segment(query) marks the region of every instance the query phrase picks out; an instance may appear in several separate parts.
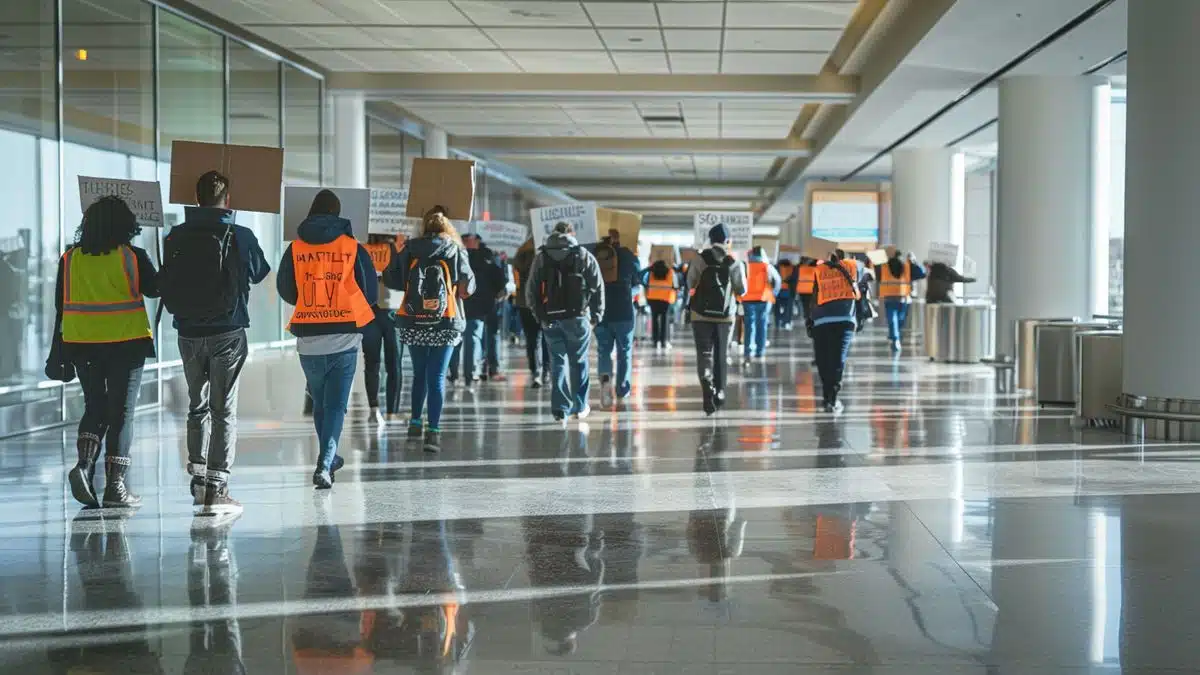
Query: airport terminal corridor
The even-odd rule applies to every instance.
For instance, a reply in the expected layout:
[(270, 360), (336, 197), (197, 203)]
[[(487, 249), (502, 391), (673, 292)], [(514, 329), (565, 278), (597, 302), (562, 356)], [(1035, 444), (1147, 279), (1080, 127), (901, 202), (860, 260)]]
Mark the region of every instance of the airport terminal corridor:
[(913, 348), (894, 358), (881, 331), (867, 330), (853, 346), (840, 415), (824, 414), (804, 332), (776, 333), (769, 361), (738, 368), (730, 378), (728, 408), (709, 419), (701, 411), (692, 347), (681, 339), (673, 351), (635, 348), (633, 396), (605, 410), (594, 387), (592, 416), (562, 429), (548, 415), (549, 390), (530, 390), (519, 347), (507, 347), (508, 380), (449, 393), (440, 455), (407, 444), (402, 422), (382, 427), (367, 422), (360, 373), (343, 442), (346, 465), (332, 490), (314, 491), (308, 479), (316, 441), (302, 410), (303, 381), (294, 353), (256, 352), (243, 379), (238, 458), (230, 489), (246, 508), (237, 520), (192, 518), (181, 411), (163, 410), (138, 415), (130, 478), (146, 503), (137, 511), (79, 509), (62, 478), (73, 456), (74, 430), (60, 429), (3, 441), (0, 671), (16, 673), (512, 673), (750, 675), (809, 673), (1162, 673), (1195, 668), (1194, 622), (1200, 610), (1195, 574), (1200, 447), (1181, 444), (1135, 444), (1113, 431), (1072, 427), (1070, 410), (1040, 409), (1021, 395), (996, 393), (990, 367), (931, 364)]

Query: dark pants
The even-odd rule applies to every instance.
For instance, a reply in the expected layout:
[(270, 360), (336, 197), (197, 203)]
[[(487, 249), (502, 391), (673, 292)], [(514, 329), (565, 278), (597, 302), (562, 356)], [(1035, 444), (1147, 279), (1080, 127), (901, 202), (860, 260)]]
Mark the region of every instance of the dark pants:
[(543, 371), (543, 367), (549, 365), (549, 350), (542, 334), (541, 326), (532, 309), (520, 307), (521, 321), (526, 342), (526, 352), (529, 369), (535, 379), (539, 377)]
[(189, 410), (187, 420), (187, 448), (191, 475), (216, 483), (227, 483), (236, 452), (238, 395), (240, 374), (248, 355), (247, 335), (243, 328), (217, 335), (192, 338), (180, 336), (178, 341), (189, 398)]
[(446, 374), (453, 348), (449, 346), (433, 347), (410, 345), (409, 350), (413, 369), (411, 419), (415, 421), (421, 420), (426, 403), (428, 403), (428, 427), (438, 430), (443, 406)]
[(777, 329), (782, 329), (793, 322), (793, 316), (795, 299), (791, 291), (783, 290), (778, 296), (776, 304), (774, 305), (775, 323)]
[(670, 315), (671, 304), (664, 301), (656, 300), (652, 300), (648, 302), (651, 311), (652, 333), (652, 343), (655, 345), (664, 345), (670, 342), (670, 332), (671, 328)]
[(379, 409), (380, 371), (382, 350), (382, 365), (386, 369), (385, 394), (386, 414), (393, 414), (397, 412), (400, 392), (403, 386), (403, 376), (402, 363), (404, 352), (404, 345), (399, 342), (393, 314), (390, 310), (375, 308), (375, 321), (363, 329), (364, 376), (369, 407)]
[(806, 321), (809, 316), (810, 303), (812, 299), (812, 294), (801, 294), (797, 296), (799, 306), (802, 319)]
[(484, 340), (487, 374), (496, 375), (500, 370), (500, 348), (502, 337), (502, 329), (503, 307), (500, 303), (489, 315), (485, 321)]
[(337, 453), (357, 364), (357, 350), (349, 350), (340, 353), (325, 355), (300, 355), (299, 357), (313, 403), (314, 428), (318, 436), (317, 470), (328, 472)]
[(725, 390), (729, 339), (733, 325), (729, 323), (718, 323), (693, 320), (692, 326), (697, 354), (697, 370), (701, 384), (714, 394)]
[(94, 359), (74, 362), (84, 396), (84, 412), (77, 429), (80, 436), (87, 434), (104, 440), (106, 458), (124, 460), (118, 463), (128, 464), (132, 439), (132, 422), (140, 391), (145, 360), (133, 362), (119, 359), (106, 360)]
[(847, 321), (814, 326), (812, 333), (815, 356), (823, 390), (823, 399), (827, 404), (836, 401), (840, 391), (845, 367), (855, 332), (855, 326)]

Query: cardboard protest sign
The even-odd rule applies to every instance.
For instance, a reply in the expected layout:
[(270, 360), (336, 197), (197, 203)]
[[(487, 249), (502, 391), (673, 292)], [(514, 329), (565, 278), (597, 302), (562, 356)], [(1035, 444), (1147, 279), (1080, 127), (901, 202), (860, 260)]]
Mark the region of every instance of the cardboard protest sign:
[(514, 257), (522, 245), (530, 238), (530, 228), (526, 224), (491, 220), (493, 221), (475, 221), (472, 225), (472, 232), (480, 236), (485, 245), (498, 253), (503, 253), (510, 257)]
[(412, 232), (414, 221), (406, 216), (406, 207), (408, 199), (408, 188), (371, 188), (370, 193), (370, 203), (368, 231), (371, 234), (408, 234)]
[(778, 256), (779, 260), (788, 260), (794, 263), (799, 263), (803, 253), (802, 248), (798, 246), (781, 244)]
[(682, 263), (690, 263), (699, 253), (696, 248), (687, 247), (680, 249), (680, 258)]
[(728, 243), (728, 249), (742, 260), (753, 244), (753, 212), (696, 212), (694, 216), (695, 240), (697, 249), (702, 249), (709, 244), (708, 233), (711, 228), (718, 224), (724, 224), (731, 234)]
[(632, 250), (636, 249), (642, 221), (642, 215), (637, 213), (603, 208), (596, 208), (596, 215), (598, 235), (601, 238), (608, 236), (612, 230), (616, 230), (621, 245)]
[(599, 242), (597, 222), (597, 206), (593, 203), (574, 203), (563, 205), (530, 209), (533, 236), (537, 247), (541, 247), (558, 222), (568, 222), (574, 227), (577, 240), (582, 244), (590, 244)]
[(757, 236), (752, 238), (752, 243), (754, 247), (762, 246), (766, 254), (771, 261), (776, 261), (778, 258), (780, 242), (778, 237), (766, 236)]
[(206, 143), (176, 140), (172, 143), (170, 175), (170, 203), (184, 205), (196, 205), (196, 183), (202, 175), (214, 169), (229, 178), (229, 208), (234, 210), (273, 213), (279, 213), (283, 175), (283, 152), (281, 148)]
[(804, 248), (804, 254), (809, 257), (819, 260), (825, 260), (838, 249), (838, 244), (835, 242), (815, 237), (809, 237), (806, 242)]
[(133, 212), (140, 227), (150, 227), (159, 228), (163, 227), (163, 207), (160, 183), (156, 181), (145, 181), (78, 176), (78, 181), (81, 211), (86, 212), (87, 208), (103, 197), (113, 195), (121, 198)]
[(320, 187), (316, 186), (285, 186), (284, 192), (283, 227), (283, 241), (292, 241), (298, 238), (297, 231), (300, 224), (307, 217), (314, 198), (318, 192), (326, 189), (332, 191), (338, 198), (341, 203), (341, 217), (350, 221), (355, 238), (362, 242), (367, 242), (371, 191), (364, 188)]
[(649, 261), (651, 265), (659, 260), (663, 260), (669, 265), (673, 267), (677, 264), (678, 257), (676, 247), (672, 245), (656, 245), (651, 246)]
[(890, 257), (885, 249), (874, 249), (866, 253), (868, 259), (875, 265), (879, 265), (886, 264)]
[(942, 263), (950, 266), (954, 266), (958, 264), (959, 249), (959, 244), (948, 242), (932, 241), (929, 246), (929, 250), (927, 260), (932, 263)]
[(473, 200), (475, 185), (475, 162), (468, 160), (460, 160), (425, 158), (416, 158), (413, 163), (406, 206), (406, 215), (410, 217), (423, 218), (426, 213), (435, 206), (442, 206), (451, 220), (469, 221), (473, 217)]

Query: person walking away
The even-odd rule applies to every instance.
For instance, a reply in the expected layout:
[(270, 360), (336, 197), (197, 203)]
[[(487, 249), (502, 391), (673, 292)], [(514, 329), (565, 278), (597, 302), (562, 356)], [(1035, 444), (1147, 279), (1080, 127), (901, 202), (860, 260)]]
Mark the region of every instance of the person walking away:
[(781, 280), (781, 288), (774, 309), (774, 321), (776, 330), (792, 330), (795, 301), (797, 267), (788, 258), (778, 261), (777, 270)]
[(250, 286), (263, 282), (271, 268), (252, 230), (234, 223), (235, 213), (228, 208), (231, 185), (227, 178), (215, 170), (202, 175), (196, 184), (197, 207), (185, 207), (185, 221), (170, 230), (163, 244), (163, 260), (158, 283), (165, 308), (173, 315), (189, 398), (187, 422), (188, 473), (191, 477), (190, 488), (199, 516), (242, 511), (241, 504), (230, 496), (228, 485), (237, 445), (237, 410), (240, 375), (248, 355), (249, 302)]
[[(468, 262), (475, 279), (475, 290), (464, 302), (466, 322), (463, 340), (454, 350), (462, 355), (462, 373), (465, 386), (470, 391), (479, 380), (487, 380), (487, 355), (488, 323), (494, 315), (505, 293), (504, 271), (497, 265), (494, 252), (484, 244), (478, 235), (471, 234), (463, 237)], [(461, 360), (452, 356), (452, 362), (456, 363)]]
[(962, 275), (950, 266), (940, 262), (929, 265), (926, 287), (926, 304), (941, 303), (953, 303), (957, 301), (956, 295), (954, 291), (954, 285), (960, 283), (972, 283), (976, 280)]
[(525, 343), (527, 362), (531, 377), (531, 388), (538, 389), (548, 380), (550, 363), (548, 346), (545, 341), (537, 315), (529, 301), (528, 290), (534, 262), (537, 254), (532, 237), (519, 249), (513, 261), (514, 275), (518, 285), (515, 297), (515, 303), (519, 312)]
[(605, 295), (600, 267), (595, 257), (580, 246), (569, 223), (559, 222), (535, 256), (526, 290), (526, 301), (537, 317), (549, 347), (553, 386), (552, 393), (552, 414), (555, 421), (565, 426), (569, 414), (583, 420), (590, 412), (588, 397), (590, 385), (587, 360), (592, 334), (592, 326), (598, 324), (605, 314)]
[[(156, 356), (153, 339), (143, 297), (158, 297), (157, 274), (146, 252), (130, 243), (141, 232), (135, 217), (126, 203), (116, 196), (106, 196), (93, 203), (85, 212), (74, 243), (62, 256), (57, 269), (55, 303), (62, 344), (62, 356), (74, 365), (84, 397), (84, 411), (77, 428), (77, 464), (67, 474), (73, 497), (87, 507), (128, 508), (140, 506), (142, 500), (133, 494), (126, 483), (131, 462), (132, 422), (138, 399), (145, 360)], [(105, 490), (99, 498), (94, 487), (95, 468), (102, 446), (105, 452)]]
[[(402, 365), (404, 349), (398, 338), (394, 316), (402, 300), (402, 294), (387, 288), (383, 283), (382, 274), (387, 269), (402, 243), (397, 246), (397, 237), (391, 235), (371, 234), (365, 247), (371, 258), (377, 281), (377, 302), (372, 308), (374, 315), (372, 323), (363, 330), (364, 377), (369, 409), (368, 421), (377, 424), (393, 420), (398, 411), (400, 392), (403, 386), (403, 374)], [(386, 372), (384, 406), (381, 411), (379, 397), (381, 364)]]
[(822, 383), (824, 412), (839, 413), (845, 408), (839, 397), (845, 367), (853, 337), (857, 329), (857, 302), (862, 296), (863, 268), (857, 261), (845, 259), (845, 253), (838, 248), (825, 263), (816, 267), (814, 303), (810, 311), (810, 323), (819, 376)]
[[(634, 297), (635, 289), (641, 285), (639, 263), (635, 253), (621, 245), (618, 231), (610, 230), (609, 235), (595, 246), (595, 255), (604, 285), (604, 313), (595, 330), (598, 347), (598, 370), (601, 381), (601, 401), (606, 407), (612, 404), (615, 398), (626, 399), (631, 393), (631, 362), (637, 310)], [(615, 347), (616, 355), (615, 384), (613, 352)]]
[(276, 283), (281, 299), (295, 307), (287, 329), (297, 337), (297, 350), (313, 405), (313, 420), (318, 439), (318, 455), (312, 480), (316, 489), (331, 489), (337, 471), (345, 464), (338, 449), (363, 338), (362, 330), (374, 320), (373, 306), (377, 303), (378, 287), (370, 254), (354, 239), (351, 221), (340, 217), (341, 203), (331, 190), (321, 190), (314, 198), (307, 218), (298, 226), (298, 239), (289, 245), (282, 257)]
[(744, 314), (745, 333), (743, 354), (747, 365), (754, 359), (765, 359), (768, 326), (770, 321), (770, 308), (781, 288), (781, 278), (761, 246), (756, 246), (751, 249), (746, 266), (746, 291), (740, 298)]
[(913, 290), (913, 282), (926, 278), (925, 269), (914, 262), (913, 254), (902, 256), (899, 250), (892, 248), (889, 252), (889, 259), (885, 264), (878, 266), (879, 283), (878, 296), (883, 303), (888, 326), (888, 338), (891, 351), (898, 355), (901, 351), (901, 331), (907, 320), (907, 316)]
[[(506, 316), (506, 297), (516, 289), (511, 265), (508, 264), (505, 256), (490, 249), (491, 255), (494, 265), (499, 269), (498, 278), (502, 283), (496, 285), (504, 287), (498, 293), (496, 305), (485, 322), (484, 344), (485, 346), (486, 370), (483, 374), (483, 379), (498, 382), (506, 381), (506, 377), (501, 372), (500, 355)], [(486, 248), (486, 244), (480, 244)]]
[[(432, 212), (423, 219), (420, 236), (409, 241), (384, 274), (385, 285), (404, 292), (404, 302), (396, 314), (401, 342), (408, 346), (413, 372), (411, 391), (411, 413), (406, 436), (413, 441), (422, 440), (425, 452), (440, 452), (440, 422), (443, 409), (446, 378), (453, 349), (462, 342), (467, 325), (464, 301), (476, 292), (476, 279), (459, 235), (443, 213)], [(423, 417), (428, 403), (428, 418)]]
[(697, 369), (703, 393), (703, 407), (706, 415), (712, 415), (725, 404), (729, 339), (735, 318), (737, 297), (746, 293), (745, 267), (727, 251), (726, 245), (730, 235), (724, 224), (718, 224), (708, 231), (710, 247), (694, 258), (690, 266), (687, 280), (690, 296), (690, 314), (697, 356)]
[(646, 295), (652, 314), (652, 341), (655, 349), (661, 351), (671, 349), (670, 336), (671, 328), (670, 313), (678, 298), (679, 283), (676, 272), (663, 260), (658, 260), (647, 270), (644, 281)]

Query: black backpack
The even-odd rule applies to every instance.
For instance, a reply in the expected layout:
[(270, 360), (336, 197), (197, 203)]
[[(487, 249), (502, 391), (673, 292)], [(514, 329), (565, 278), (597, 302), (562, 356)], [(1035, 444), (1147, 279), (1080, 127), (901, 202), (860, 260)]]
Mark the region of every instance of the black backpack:
[(233, 226), (229, 224), (224, 230), (209, 227), (185, 226), (174, 228), (165, 239), (162, 262), (157, 278), (163, 306), (178, 319), (202, 321), (216, 319), (231, 313), (237, 304), (241, 289), (242, 263), (233, 232)]
[(702, 256), (706, 265), (702, 272), (690, 304), (691, 310), (703, 317), (715, 319), (726, 319), (731, 317), (732, 303), (728, 302), (732, 296), (731, 269), (734, 262), (731, 256), (726, 256), (719, 262), (715, 260), (710, 251), (705, 251)]
[(444, 319), (454, 317), (457, 311), (457, 305), (454, 290), (453, 274), (447, 261), (440, 258), (421, 258), (413, 257), (410, 264), (405, 286), (404, 312), (416, 325), (435, 325), (441, 323)]
[(580, 247), (575, 247), (560, 261), (556, 261), (544, 252), (541, 274), (542, 284), (542, 296), (546, 317), (551, 321), (583, 317), (587, 303), (587, 289), (582, 270), (582, 253)]

